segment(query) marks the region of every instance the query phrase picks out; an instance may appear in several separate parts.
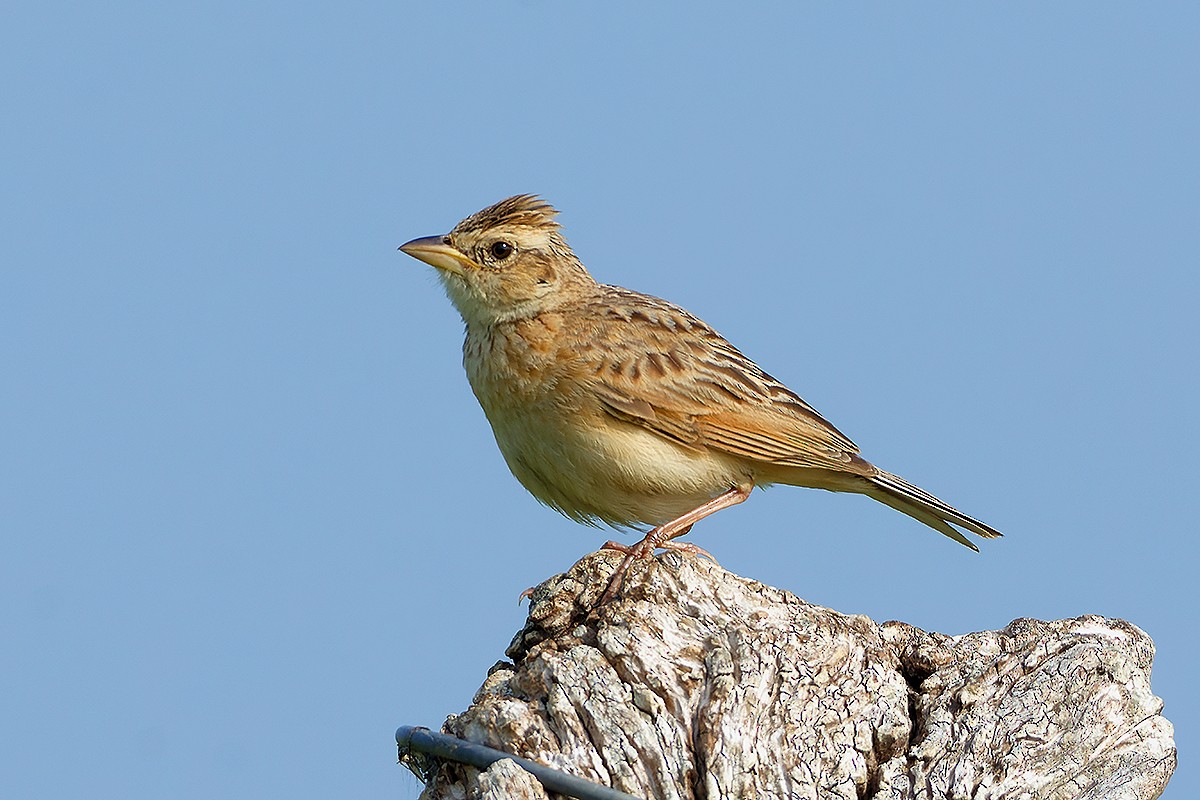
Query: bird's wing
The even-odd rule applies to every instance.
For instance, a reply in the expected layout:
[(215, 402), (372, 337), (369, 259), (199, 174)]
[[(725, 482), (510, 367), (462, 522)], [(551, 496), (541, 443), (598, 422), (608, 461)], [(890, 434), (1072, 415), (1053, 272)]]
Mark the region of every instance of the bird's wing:
[(592, 364), (592, 386), (604, 410), (613, 416), (644, 427), (683, 446), (695, 449), (709, 447), (748, 459), (788, 466), (860, 471), (857, 446), (794, 393), (755, 364), (703, 322), (668, 302), (614, 287), (608, 286), (589, 316), (597, 323), (590, 328), (588, 350), (598, 361)]

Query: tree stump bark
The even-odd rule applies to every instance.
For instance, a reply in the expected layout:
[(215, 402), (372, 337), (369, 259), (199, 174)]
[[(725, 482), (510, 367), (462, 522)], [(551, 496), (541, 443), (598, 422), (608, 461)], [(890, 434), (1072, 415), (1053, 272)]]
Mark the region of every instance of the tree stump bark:
[[(953, 637), (813, 606), (784, 591), (733, 575), (704, 560), (671, 553), (631, 567), (619, 598), (596, 608), (619, 556), (594, 553), (535, 589), (527, 623), (492, 670), (467, 711), (448, 719), (443, 732), (538, 761), (645, 798), (713, 800), (728, 798), (799, 798), (861, 800), (1036, 798), (1040, 800), (1129, 800), (1159, 797), (1176, 763), (1173, 732), (1148, 684), (1154, 645), (1145, 633), (1127, 622), (1094, 616), (1050, 622), (1018, 619), (1004, 629)], [(423, 798), (544, 797), (540, 786), (511, 762), (501, 762), (485, 772), (447, 762), (428, 775)]]

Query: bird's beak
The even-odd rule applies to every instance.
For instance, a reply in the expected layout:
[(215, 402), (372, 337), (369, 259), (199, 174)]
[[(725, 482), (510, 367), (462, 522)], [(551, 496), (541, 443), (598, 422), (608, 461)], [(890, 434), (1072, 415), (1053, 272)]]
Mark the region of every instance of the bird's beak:
[(414, 239), (399, 247), (401, 251), (440, 270), (457, 274), (462, 274), (465, 268), (475, 266), (472, 261), (445, 241), (445, 237), (439, 236), (432, 236)]

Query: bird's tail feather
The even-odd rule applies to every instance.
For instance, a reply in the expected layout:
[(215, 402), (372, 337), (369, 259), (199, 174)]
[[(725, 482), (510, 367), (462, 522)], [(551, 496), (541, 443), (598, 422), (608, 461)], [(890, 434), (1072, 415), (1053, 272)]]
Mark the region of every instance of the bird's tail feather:
[(873, 498), (912, 517), (977, 552), (977, 547), (950, 523), (986, 538), (994, 538), (1002, 536), (999, 531), (961, 512), (937, 498), (896, 475), (881, 471), (877, 475), (867, 478), (873, 488), (867, 493)]

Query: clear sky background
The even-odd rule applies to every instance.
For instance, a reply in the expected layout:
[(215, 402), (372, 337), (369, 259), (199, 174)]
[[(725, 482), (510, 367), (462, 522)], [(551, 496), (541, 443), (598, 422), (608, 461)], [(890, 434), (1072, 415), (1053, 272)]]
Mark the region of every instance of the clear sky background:
[(627, 10), (568, 3), (343, 3), (318, 11), (287, 3), (38, 3), (8, 5), (0, 25), (0, 230), (0, 795), (7, 797), (416, 797), (420, 784), (395, 762), (393, 729), (461, 711), (525, 618), (516, 596), (609, 538), (543, 509), (509, 476), (460, 368), (461, 323), (427, 267), (395, 251), (408, 238), (445, 232), (462, 217), (511, 193), (539, 192), (558, 206), (568, 239), (597, 278), (669, 298), (703, 317), (857, 440), (865, 455), (1008, 533), (976, 554), (865, 498), (778, 487), (700, 524), (691, 536), (731, 570), (833, 608), (953, 634), (1090, 613), (1126, 618), (1157, 643), (1153, 685), (1175, 727), (1182, 762), (1166, 797), (1198, 796), (1196, 473), (1200, 264), (1200, 11), (1194, 3), (920, 4), (674, 4)]

